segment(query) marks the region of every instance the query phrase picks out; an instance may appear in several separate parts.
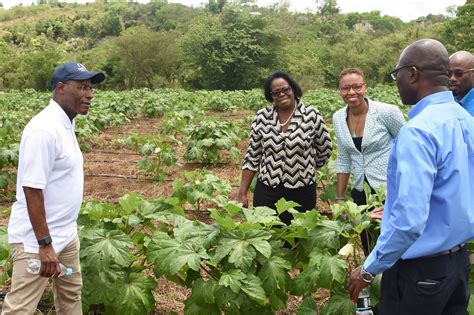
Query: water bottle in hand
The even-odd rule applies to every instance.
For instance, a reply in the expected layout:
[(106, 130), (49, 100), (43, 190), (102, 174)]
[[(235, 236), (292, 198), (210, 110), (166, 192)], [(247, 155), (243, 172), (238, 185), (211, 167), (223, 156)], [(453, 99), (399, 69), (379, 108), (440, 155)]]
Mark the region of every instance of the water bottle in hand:
[[(30, 273), (35, 274), (39, 274), (41, 264), (40, 260), (36, 259), (30, 259), (27, 261), (27, 265), (26, 270)], [(73, 272), (72, 268), (67, 267), (60, 263), (59, 264), (61, 271), (59, 275), (57, 276), (60, 277), (65, 275), (67, 276), (71, 276)]]
[(366, 287), (359, 293), (355, 314), (360, 315), (373, 315), (372, 307), (370, 297), (369, 291)]

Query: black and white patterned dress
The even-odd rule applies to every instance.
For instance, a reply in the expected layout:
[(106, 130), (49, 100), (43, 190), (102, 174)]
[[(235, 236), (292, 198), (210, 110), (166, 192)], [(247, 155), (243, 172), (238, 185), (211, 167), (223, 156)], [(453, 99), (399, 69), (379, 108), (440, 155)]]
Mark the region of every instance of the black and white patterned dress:
[(267, 186), (272, 187), (282, 186), (291, 189), (301, 188), (315, 183), (315, 170), (322, 167), (330, 156), (332, 151), (332, 142), (326, 125), (319, 111), (315, 108), (299, 102), (286, 132), (283, 132), (278, 118), (277, 109), (273, 104), (258, 111), (252, 122), (251, 131), (248, 149), (244, 159), (242, 168), (258, 172), (258, 180)]

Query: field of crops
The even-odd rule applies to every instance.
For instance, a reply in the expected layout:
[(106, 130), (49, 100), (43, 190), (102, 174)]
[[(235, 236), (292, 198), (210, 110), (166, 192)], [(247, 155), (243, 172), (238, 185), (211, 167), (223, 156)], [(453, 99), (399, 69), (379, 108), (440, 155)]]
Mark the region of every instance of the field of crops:
[[(215, 91), (149, 90), (144, 89), (125, 92), (97, 91), (89, 115), (76, 119), (77, 133), (85, 156), (85, 200), (79, 217), (84, 310), (113, 314), (148, 314), (152, 312), (175, 312), (219, 314), (294, 313), (313, 314), (316, 308), (323, 314), (353, 314), (354, 307), (348, 298), (345, 283), (349, 268), (360, 261), (359, 232), (370, 226), (376, 233), (377, 225), (369, 221), (363, 207), (349, 202), (334, 204), (335, 190), (334, 166), (336, 149), (329, 164), (318, 172), (318, 211), (294, 214), (295, 218), (291, 226), (283, 226), (274, 211), (268, 208), (246, 209), (234, 202), (240, 179), (240, 162), (246, 148), (250, 121), (255, 111), (267, 105), (260, 90), (227, 92)], [(0, 220), (0, 282), (7, 289), (11, 268), (6, 237), (6, 225), (10, 206), (14, 198), (15, 171), (21, 132), (27, 121), (47, 104), (50, 94), (31, 91), (0, 93)], [(333, 135), (330, 119), (333, 113), (343, 105), (336, 90), (308, 91), (303, 98), (304, 102), (317, 107), (326, 119)], [(369, 90), (369, 98), (399, 105), (396, 87), (378, 86)], [(368, 198), (368, 207), (381, 205), (383, 192)], [(278, 211), (293, 211), (294, 204), (283, 200), (277, 205)], [(376, 304), (378, 286), (374, 284), (372, 298)], [(293, 246), (291, 250), (284, 246), (285, 242)]]

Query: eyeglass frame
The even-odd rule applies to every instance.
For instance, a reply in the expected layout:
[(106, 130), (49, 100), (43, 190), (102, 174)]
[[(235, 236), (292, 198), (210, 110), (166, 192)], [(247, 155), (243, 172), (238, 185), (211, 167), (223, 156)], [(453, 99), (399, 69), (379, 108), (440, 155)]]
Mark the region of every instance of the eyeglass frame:
[(389, 73), (392, 79), (395, 81), (397, 80), (397, 76), (399, 71), (405, 68), (413, 67), (420, 71), (420, 69), (415, 65), (404, 65), (406, 66), (402, 66), (395, 69)]
[[(340, 93), (344, 94), (348, 94), (349, 93), (351, 89), (356, 93), (362, 92), (361, 91), (366, 85), (366, 83), (360, 83), (362, 84), (358, 84), (350, 85), (349, 87), (339, 88)], [(356, 88), (356, 86), (360, 86), (360, 88)], [(347, 89), (348, 88), (348, 90), (346, 91), (343, 90)]]
[(89, 86), (82, 84), (84, 85), (80, 85), (70, 84), (72, 83), (67, 81), (65, 82), (60, 82), (66, 85), (71, 85), (77, 88), (82, 92), (80, 93), (84, 93), (88, 92), (92, 93), (94, 92), (93, 85)]
[(449, 79), (453, 74), (456, 78), (461, 78), (465, 73), (472, 72), (474, 71), (474, 68), (466, 70), (463, 71), (461, 70), (456, 70), (454, 71), (448, 70), (448, 75)]
[(270, 93), (272, 96), (273, 97), (278, 97), (282, 92), (284, 95), (288, 95), (292, 89), (292, 88), (289, 84), (288, 86), (281, 88), (277, 90), (270, 91)]

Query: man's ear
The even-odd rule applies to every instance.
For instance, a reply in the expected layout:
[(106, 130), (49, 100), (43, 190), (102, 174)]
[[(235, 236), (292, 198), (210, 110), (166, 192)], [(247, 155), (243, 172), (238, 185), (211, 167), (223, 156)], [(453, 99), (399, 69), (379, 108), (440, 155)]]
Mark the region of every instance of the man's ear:
[(61, 82), (59, 82), (56, 84), (55, 91), (56, 93), (61, 94), (62, 94), (64, 90), (65, 84)]
[(420, 71), (414, 66), (409, 69), (409, 81), (410, 83), (414, 83), (418, 81), (420, 77), (421, 74)]

